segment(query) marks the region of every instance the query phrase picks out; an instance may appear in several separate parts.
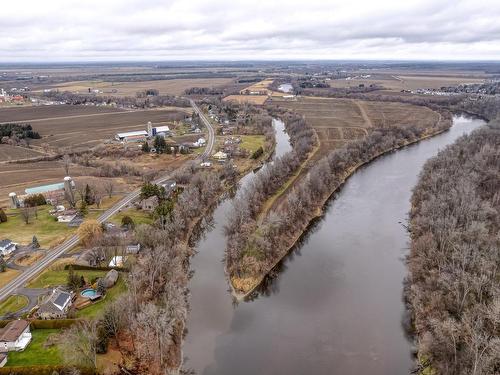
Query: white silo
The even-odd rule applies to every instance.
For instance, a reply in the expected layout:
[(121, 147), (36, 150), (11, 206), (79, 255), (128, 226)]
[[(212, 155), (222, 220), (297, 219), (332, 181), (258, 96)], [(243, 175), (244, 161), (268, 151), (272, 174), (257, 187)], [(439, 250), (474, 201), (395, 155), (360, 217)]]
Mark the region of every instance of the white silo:
[(150, 120), (147, 124), (147, 133), (149, 138), (153, 137), (153, 130), (152, 123)]
[(12, 192), (8, 194), (10, 199), (11, 208), (19, 208), (20, 204), (16, 193), (14, 192)]

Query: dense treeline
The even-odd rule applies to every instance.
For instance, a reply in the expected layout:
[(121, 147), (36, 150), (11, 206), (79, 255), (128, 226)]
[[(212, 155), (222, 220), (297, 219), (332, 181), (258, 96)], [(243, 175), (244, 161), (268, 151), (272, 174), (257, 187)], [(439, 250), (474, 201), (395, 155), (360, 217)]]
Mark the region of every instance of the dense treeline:
[(97, 104), (103, 104), (110, 105), (113, 103), (120, 107), (129, 108), (142, 108), (168, 106), (187, 107), (191, 106), (189, 100), (181, 97), (161, 95), (147, 96), (143, 97), (119, 96), (106, 96), (83, 94), (76, 94), (66, 91), (62, 92), (56, 91), (51, 91), (49, 92), (43, 93), (43, 97), (48, 99), (74, 105)]
[(228, 238), (226, 260), (230, 274), (234, 275), (234, 268), (241, 258), (241, 254), (252, 233), (258, 229), (257, 219), (265, 203), (293, 174), (306, 159), (317, 143), (317, 139), (313, 129), (308, 125), (302, 117), (296, 114), (279, 109), (269, 109), (271, 114), (280, 117), (285, 123), (285, 127), (290, 138), (292, 150), (275, 160), (260, 171), (246, 188), (234, 201), (232, 210), (225, 231)]
[(229, 222), (231, 223), (226, 230), (228, 238), (226, 265), (234, 287), (244, 292), (250, 290), (284, 255), (318, 212), (330, 195), (340, 187), (345, 180), (356, 168), (383, 153), (417, 140), (426, 135), (448, 128), (449, 122), (440, 122), (434, 129), (427, 129), (416, 127), (393, 127), (374, 130), (366, 138), (351, 142), (342, 148), (333, 151), (314, 165), (303, 179), (287, 195), (286, 200), (274, 209), (269, 211), (259, 224), (251, 220), (252, 206), (248, 207), (238, 199)]
[(7, 143), (7, 139), (27, 139), (25, 138), (34, 139), (39, 139), (41, 138), (38, 132), (35, 132), (30, 124), (6, 123), (2, 123), (4, 124), (0, 124), (0, 143)]
[(426, 163), (413, 193), (410, 217), (411, 249), (408, 261), (410, 274), (406, 286), (406, 296), (413, 318), (413, 326), (422, 367), (428, 365), (439, 374), (500, 374), (500, 194), (500, 124), (498, 120), (461, 138)]
[(459, 111), (462, 110), (474, 114), (481, 116), (487, 120), (491, 120), (496, 118), (500, 116), (500, 96), (483, 96), (476, 100), (471, 99), (467, 98), (460, 102), (455, 105), (454, 109)]

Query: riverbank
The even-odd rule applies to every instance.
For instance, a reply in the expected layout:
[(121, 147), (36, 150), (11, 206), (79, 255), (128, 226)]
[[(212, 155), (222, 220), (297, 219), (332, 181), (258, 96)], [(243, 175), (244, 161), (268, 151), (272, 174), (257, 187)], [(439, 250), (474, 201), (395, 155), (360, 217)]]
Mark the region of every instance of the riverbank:
[(323, 207), (330, 198), (341, 189), (346, 180), (356, 172), (360, 168), (370, 163), (380, 157), (386, 154), (437, 135), (446, 131), (452, 126), (448, 123), (446, 127), (436, 129), (429, 132), (425, 132), (415, 139), (411, 140), (405, 140), (402, 144), (394, 146), (376, 153), (367, 160), (359, 163), (349, 168), (341, 175), (338, 183), (321, 200), (305, 219), (297, 231), (286, 237), (291, 240), (287, 242), (282, 242), (283, 248), (279, 251), (279, 255), (272, 265), (259, 275), (245, 278), (240, 278), (229, 275), (231, 292), (236, 300), (241, 301), (251, 295), (259, 286), (265, 278), (282, 260), (294, 247), (304, 234), (314, 220), (322, 216), (323, 212)]

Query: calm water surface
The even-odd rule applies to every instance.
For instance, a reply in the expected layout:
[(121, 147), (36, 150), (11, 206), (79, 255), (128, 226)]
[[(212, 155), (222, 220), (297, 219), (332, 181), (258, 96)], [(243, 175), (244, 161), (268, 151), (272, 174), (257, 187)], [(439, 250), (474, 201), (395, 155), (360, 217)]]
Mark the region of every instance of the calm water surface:
[[(194, 369), (197, 374), (211, 375), (282, 374), (292, 375), (315, 374), (384, 374), (407, 374), (412, 365), (410, 347), (401, 324), (404, 308), (402, 300), (402, 282), (407, 272), (403, 260), (407, 251), (408, 237), (402, 224), (406, 222), (412, 188), (425, 161), (457, 138), (484, 123), (480, 120), (456, 117), (451, 130), (438, 136), (380, 158), (356, 173), (347, 182), (335, 200), (330, 201), (323, 218), (313, 225), (300, 245), (285, 259), (264, 288), (253, 300), (235, 305), (232, 300), (224, 274), (223, 258), (225, 246), (223, 229), (231, 203), (228, 199), (220, 204), (213, 214), (213, 226), (197, 244), (198, 254), (191, 260), (195, 274), (190, 284), (191, 294), (191, 307), (184, 353), (187, 357), (186, 367)], [(289, 150), (287, 138), (282, 131), (283, 125), (277, 121), (275, 125), (278, 140), (277, 155)], [(253, 178), (251, 173), (243, 179), (243, 185)]]

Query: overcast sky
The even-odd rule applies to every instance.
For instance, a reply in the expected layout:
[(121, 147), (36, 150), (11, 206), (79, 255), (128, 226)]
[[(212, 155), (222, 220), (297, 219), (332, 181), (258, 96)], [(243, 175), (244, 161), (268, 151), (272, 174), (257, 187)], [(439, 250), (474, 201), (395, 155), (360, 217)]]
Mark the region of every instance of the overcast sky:
[(2, 1), (0, 12), (0, 62), (27, 61), (171, 60), (312, 59), (476, 59), (500, 60), (500, 0), (304, 0), (246, 0), (18, 0)]

